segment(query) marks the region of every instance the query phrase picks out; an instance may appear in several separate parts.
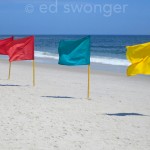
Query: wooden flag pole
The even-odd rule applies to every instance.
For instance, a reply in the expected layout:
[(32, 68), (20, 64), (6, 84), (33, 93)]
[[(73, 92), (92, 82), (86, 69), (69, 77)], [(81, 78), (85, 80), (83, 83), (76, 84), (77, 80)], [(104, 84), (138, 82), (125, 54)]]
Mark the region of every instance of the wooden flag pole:
[(90, 99), (90, 65), (88, 65), (88, 90), (87, 99)]
[(8, 80), (10, 80), (11, 68), (11, 62), (9, 62), (9, 69)]
[(32, 63), (33, 75), (33, 86), (35, 86), (35, 63), (33, 59)]

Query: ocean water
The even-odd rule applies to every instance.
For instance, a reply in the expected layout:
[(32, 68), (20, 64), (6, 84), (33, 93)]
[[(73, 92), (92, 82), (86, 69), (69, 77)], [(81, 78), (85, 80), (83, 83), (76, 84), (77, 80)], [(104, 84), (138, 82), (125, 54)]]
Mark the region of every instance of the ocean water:
[[(150, 35), (125, 35), (118, 36), (120, 35), (92, 35), (91, 38), (91, 62), (97, 64), (103, 64), (117, 66), (127, 66), (130, 64), (126, 58), (126, 46), (144, 43), (146, 42), (150, 42)], [(58, 45), (60, 40), (65, 39), (70, 39), (75, 40), (83, 37), (85, 36), (75, 35), (38, 35), (36, 36), (35, 37), (35, 56), (38, 60), (39, 59), (41, 58), (41, 62), (45, 63), (44, 62), (44, 58), (46, 60), (50, 58), (54, 60), (58, 61)], [(25, 37), (24, 35), (20, 36), (15, 35), (14, 38), (20, 38)], [(10, 36), (2, 36), (1, 34), (0, 39), (5, 38)]]

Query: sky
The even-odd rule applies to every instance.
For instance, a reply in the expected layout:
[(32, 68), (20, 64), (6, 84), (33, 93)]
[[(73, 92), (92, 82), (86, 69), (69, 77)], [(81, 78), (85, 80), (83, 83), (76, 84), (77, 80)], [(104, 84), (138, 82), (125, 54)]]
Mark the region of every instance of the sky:
[(52, 34), (50, 35), (61, 34), (74, 34), (81, 35), (79, 34), (90, 35), (144, 35), (150, 35), (150, 0), (0, 0), (0, 35), (9, 35), (36, 34), (45, 35)]

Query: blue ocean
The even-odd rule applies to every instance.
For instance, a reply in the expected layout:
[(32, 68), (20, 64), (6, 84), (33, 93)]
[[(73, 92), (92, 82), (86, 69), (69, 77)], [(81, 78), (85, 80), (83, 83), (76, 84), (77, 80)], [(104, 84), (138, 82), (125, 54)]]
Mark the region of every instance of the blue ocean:
[[(150, 35), (124, 35), (118, 36), (120, 35), (92, 35), (91, 38), (91, 62), (97, 64), (104, 64), (118, 66), (127, 66), (130, 64), (126, 58), (126, 46), (138, 44), (148, 42), (150, 42)], [(84, 37), (83, 35), (38, 35), (36, 36), (35, 37), (35, 57), (39, 60), (41, 59), (44, 63), (44, 58), (52, 60), (52, 59), (57, 61), (58, 59), (58, 47), (59, 41), (63, 39), (65, 40), (69, 39), (74, 40)], [(16, 35), (15, 38), (20, 38), (25, 37), (25, 35), (19, 36)], [(0, 39), (5, 38), (10, 36), (2, 36), (1, 34)]]

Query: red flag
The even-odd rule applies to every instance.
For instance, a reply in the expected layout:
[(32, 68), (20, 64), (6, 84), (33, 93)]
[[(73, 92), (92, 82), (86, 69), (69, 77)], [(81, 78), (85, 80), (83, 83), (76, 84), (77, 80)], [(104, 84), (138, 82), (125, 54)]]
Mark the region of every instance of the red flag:
[(14, 61), (27, 60), (34, 60), (34, 36), (30, 36), (30, 37), (23, 38), (21, 39), (13, 40), (13, 42), (11, 42), (8, 46), (8, 50), (9, 60), (10, 62)]
[(8, 55), (7, 48), (8, 44), (11, 44), (9, 43), (13, 41), (13, 35), (12, 37), (0, 40), (0, 54), (3, 55)]

